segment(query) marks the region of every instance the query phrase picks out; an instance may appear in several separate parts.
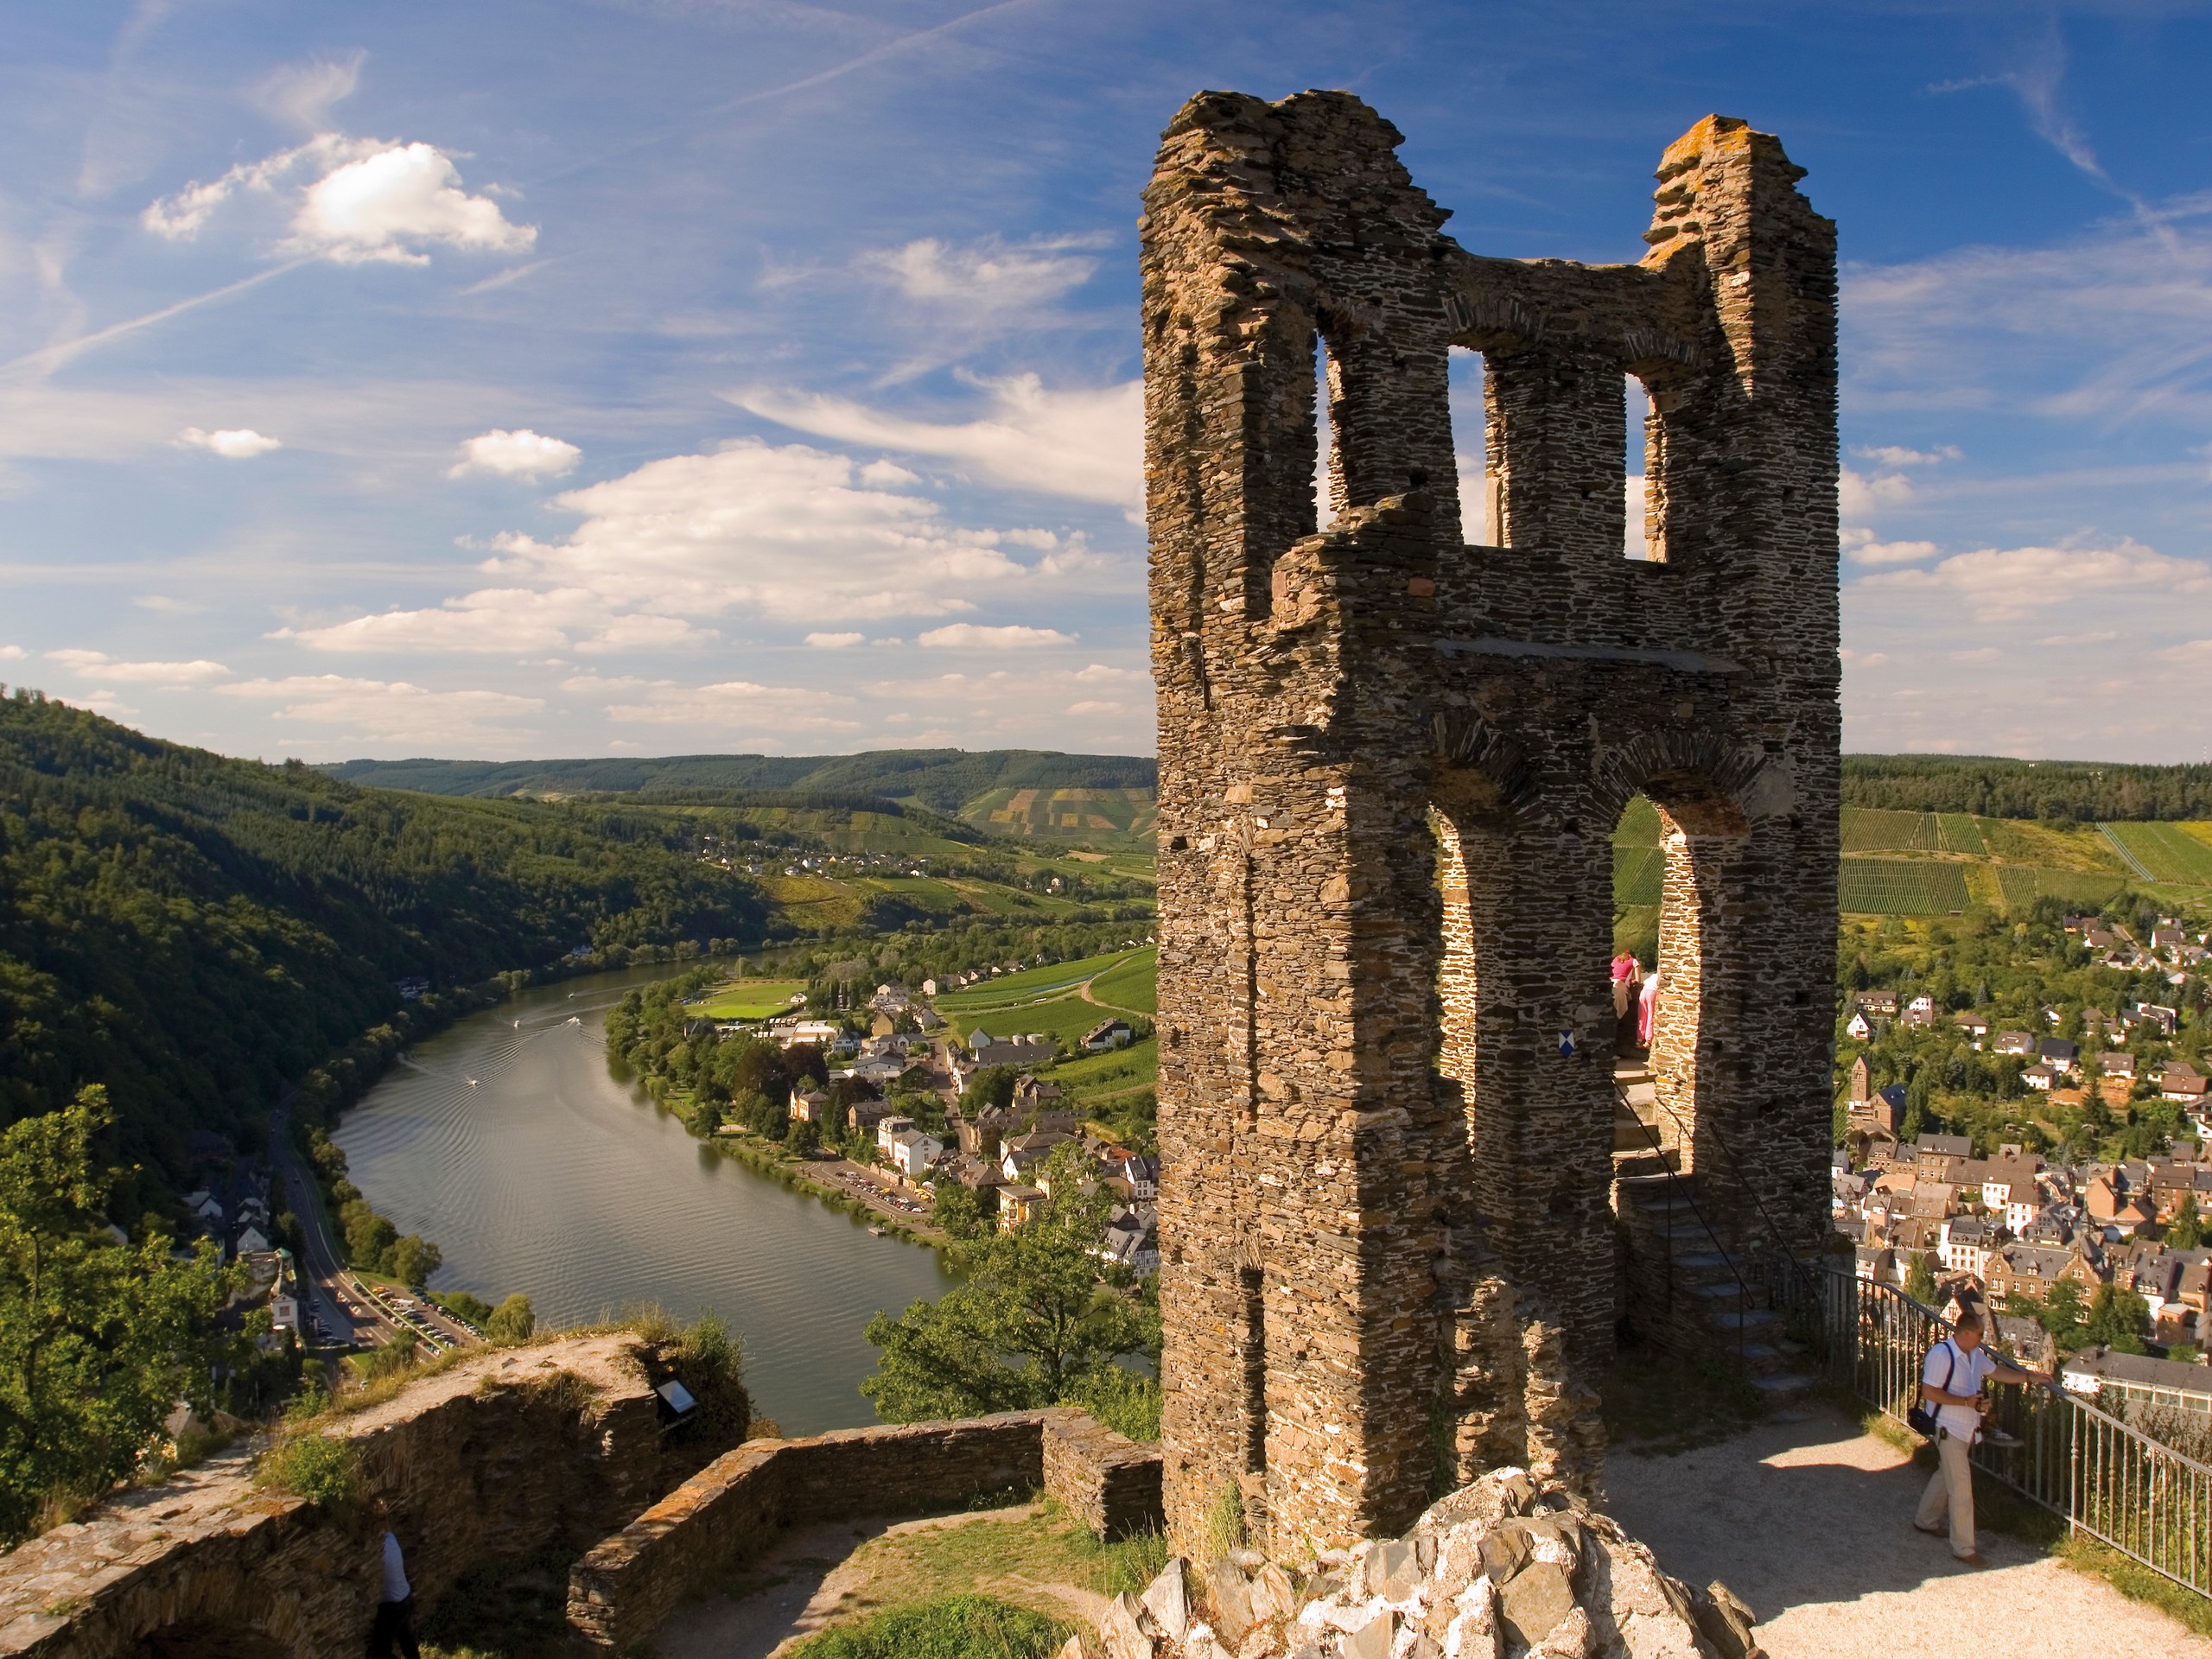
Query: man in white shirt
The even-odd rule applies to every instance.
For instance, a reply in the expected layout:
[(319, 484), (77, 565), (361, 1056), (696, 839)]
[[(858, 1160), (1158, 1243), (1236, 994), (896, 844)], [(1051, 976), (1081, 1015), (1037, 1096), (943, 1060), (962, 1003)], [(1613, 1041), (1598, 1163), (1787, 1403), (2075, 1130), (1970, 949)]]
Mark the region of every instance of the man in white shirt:
[(377, 1520), (386, 1523), (381, 1547), (381, 1593), (372, 1633), (371, 1651), (376, 1659), (421, 1659), (414, 1630), (414, 1600), (405, 1571), (401, 1545), (389, 1528), (390, 1510), (382, 1500), (376, 1502), (373, 1512)]
[(2031, 1376), (1994, 1358), (1982, 1347), (1983, 1319), (1976, 1307), (1962, 1306), (1950, 1337), (1930, 1348), (1924, 1363), (1921, 1394), (1937, 1418), (1938, 1467), (1922, 1498), (1914, 1523), (1919, 1530), (1941, 1536), (1947, 1530), (1942, 1521), (1948, 1503), (1949, 1538), (1953, 1553), (1961, 1561), (1975, 1567), (1985, 1564), (1976, 1547), (1970, 1449), (1981, 1431), (1982, 1382), (1992, 1376), (2003, 1383), (2025, 1384)]

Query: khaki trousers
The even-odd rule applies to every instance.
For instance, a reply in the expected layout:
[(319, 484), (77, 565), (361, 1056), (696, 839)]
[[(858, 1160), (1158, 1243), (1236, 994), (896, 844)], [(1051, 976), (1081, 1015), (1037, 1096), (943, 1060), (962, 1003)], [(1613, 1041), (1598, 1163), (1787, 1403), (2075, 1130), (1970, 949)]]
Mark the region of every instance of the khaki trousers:
[(1962, 1559), (1976, 1553), (1972, 1470), (1969, 1457), (1971, 1442), (1943, 1429), (1936, 1441), (1940, 1464), (1924, 1491), (1916, 1517), (1916, 1523), (1924, 1529), (1935, 1529), (1942, 1521), (1948, 1507), (1949, 1537), (1954, 1554)]

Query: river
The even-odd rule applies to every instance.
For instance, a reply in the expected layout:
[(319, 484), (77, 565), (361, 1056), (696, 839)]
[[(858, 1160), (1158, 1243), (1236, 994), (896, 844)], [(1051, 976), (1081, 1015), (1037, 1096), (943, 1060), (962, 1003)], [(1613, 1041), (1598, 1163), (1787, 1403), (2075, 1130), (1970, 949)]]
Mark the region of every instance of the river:
[(683, 1318), (715, 1312), (742, 1335), (755, 1408), (795, 1434), (874, 1422), (857, 1385), (874, 1370), (874, 1352), (861, 1334), (873, 1313), (942, 1294), (949, 1283), (935, 1251), (868, 1234), (864, 1224), (700, 1144), (637, 1085), (613, 1076), (603, 1047), (604, 1015), (626, 989), (677, 971), (664, 967), (593, 976), (527, 991), (419, 1045), (348, 1113), (334, 1137), (347, 1155), (350, 1179), (402, 1231), (437, 1242), (445, 1260), (433, 1287), (467, 1290), (492, 1301), (517, 1290), (531, 1296), (542, 1327), (584, 1324), (652, 1300)]

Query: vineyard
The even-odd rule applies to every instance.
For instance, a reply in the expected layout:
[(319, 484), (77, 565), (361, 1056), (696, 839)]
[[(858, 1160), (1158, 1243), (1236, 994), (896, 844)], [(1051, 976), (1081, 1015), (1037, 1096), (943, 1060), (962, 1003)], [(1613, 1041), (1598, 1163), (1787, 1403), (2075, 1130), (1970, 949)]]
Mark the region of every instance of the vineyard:
[[(1909, 811), (1846, 806), (1840, 821), (1839, 906), (1845, 912), (1878, 915), (1944, 915), (1978, 906), (2018, 913), (2046, 899), (2085, 910), (2100, 908), (2133, 888), (2160, 906), (2212, 906), (2212, 823), (2117, 822), (2100, 824), (1999, 819), (1959, 812)], [(1651, 804), (1639, 796), (1624, 812), (1613, 836), (1614, 902), (1624, 912), (1656, 906), (1662, 901), (1665, 868), (1662, 817)]]

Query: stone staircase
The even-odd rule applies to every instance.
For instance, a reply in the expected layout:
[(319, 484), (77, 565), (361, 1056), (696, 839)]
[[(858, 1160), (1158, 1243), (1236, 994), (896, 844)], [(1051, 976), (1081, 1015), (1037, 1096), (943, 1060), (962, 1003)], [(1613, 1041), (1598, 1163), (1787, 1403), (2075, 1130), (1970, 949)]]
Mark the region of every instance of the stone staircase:
[(1801, 1368), (1805, 1349), (1786, 1335), (1781, 1317), (1767, 1303), (1758, 1274), (1732, 1256), (1700, 1212), (1696, 1176), (1682, 1173), (1679, 1131), (1669, 1116), (1657, 1109), (1651, 1078), (1638, 1062), (1623, 1061), (1616, 1068), (1615, 1201), (1631, 1318), (1639, 1333), (1665, 1351), (1689, 1360), (1719, 1357), (1738, 1364), (1760, 1392), (1776, 1404), (1796, 1399), (1814, 1387), (1815, 1379)]

